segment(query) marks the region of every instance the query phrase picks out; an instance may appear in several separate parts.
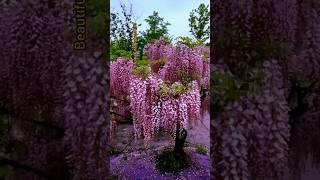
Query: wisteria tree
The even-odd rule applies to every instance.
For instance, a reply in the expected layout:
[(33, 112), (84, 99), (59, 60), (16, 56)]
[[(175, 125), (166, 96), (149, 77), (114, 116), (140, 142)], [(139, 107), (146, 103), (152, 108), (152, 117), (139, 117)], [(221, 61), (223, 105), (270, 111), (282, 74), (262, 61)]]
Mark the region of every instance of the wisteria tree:
[[(182, 44), (172, 45), (161, 39), (149, 44), (144, 48), (149, 62), (146, 66), (132, 63), (132, 60), (121, 58), (111, 64), (111, 92), (118, 98), (123, 97), (129, 102), (134, 128), (134, 136), (137, 140), (143, 138), (146, 145), (150, 144), (150, 141), (161, 132), (169, 133), (175, 140), (174, 148), (172, 152), (176, 161), (186, 163), (185, 154), (183, 149), (187, 134), (188, 129), (197, 124), (200, 119), (201, 89), (207, 89), (209, 84), (208, 61), (208, 57), (206, 47), (190, 48)], [(123, 105), (122, 109), (127, 108)]]

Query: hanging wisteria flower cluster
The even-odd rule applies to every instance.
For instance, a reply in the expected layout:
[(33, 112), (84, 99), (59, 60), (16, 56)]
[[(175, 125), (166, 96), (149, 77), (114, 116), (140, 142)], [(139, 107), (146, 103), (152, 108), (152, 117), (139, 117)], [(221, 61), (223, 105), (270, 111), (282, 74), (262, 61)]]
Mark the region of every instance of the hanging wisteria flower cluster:
[(138, 78), (134, 79), (130, 84), (130, 100), (132, 109), (135, 137), (139, 138), (143, 137), (146, 142), (150, 141), (160, 130), (164, 130), (174, 136), (175, 134), (176, 123), (180, 123), (187, 130), (191, 124), (193, 126), (200, 117), (200, 94), (198, 85), (196, 81), (194, 81), (190, 84), (190, 88), (181, 94), (177, 95), (176, 91), (172, 89), (176, 86), (182, 85), (180, 83), (176, 83), (169, 87), (160, 79), (151, 75), (145, 80)]
[(197, 80), (200, 86), (208, 90), (209, 85), (210, 75), (210, 70), (209, 59), (210, 57), (209, 48), (203, 46), (199, 46), (195, 48), (190, 48), (183, 44), (178, 43), (174, 46), (168, 44), (163, 40), (158, 40), (153, 43), (147, 45), (145, 49), (148, 58), (151, 65), (152, 72), (157, 73), (164, 81), (168, 81), (172, 83), (179, 81), (185, 84), (193, 80)]
[(267, 61), (263, 64), (265, 76), (263, 80), (264, 87), (262, 92), (242, 97), (238, 100), (227, 104), (223, 113), (214, 119), (213, 128), (215, 141), (213, 144), (215, 154), (212, 155), (214, 178), (245, 179), (249, 179), (253, 177), (260, 179), (268, 178), (273, 179), (281, 179), (287, 166), (289, 133), (289, 126), (287, 122), (289, 109), (284, 94), (283, 85), (283, 80), (281, 77), (281, 69), (276, 61)]
[(203, 62), (201, 54), (198, 53), (194, 50), (189, 48), (185, 45), (181, 44), (178, 44), (174, 47), (170, 47), (167, 49), (166, 56), (167, 62), (164, 66), (159, 72), (161, 78), (172, 83), (177, 81), (186, 82), (190, 80), (188, 79), (194, 80), (198, 80), (200, 84), (200, 80), (202, 76), (203, 68)]
[(146, 54), (152, 70), (154, 72), (158, 72), (161, 67), (165, 64), (165, 56), (168, 45), (163, 39), (159, 39), (161, 40), (157, 40), (153, 43), (147, 44), (144, 49), (145, 49)]
[(114, 129), (116, 124), (115, 125), (115, 121), (126, 121), (129, 116), (130, 116), (129, 95), (129, 85), (133, 71), (133, 61), (127, 59), (121, 58), (120, 57), (117, 61), (111, 62), (110, 67), (110, 73), (111, 99), (112, 97), (111, 106), (111, 110), (112, 112), (117, 114), (118, 115), (114, 115), (112, 119), (111, 124), (112, 129)]
[(115, 96), (119, 98), (128, 99), (128, 93), (129, 93), (128, 89), (130, 80), (132, 75), (133, 69), (133, 61), (131, 60), (126, 59), (122, 58), (119, 58), (119, 59), (113, 62), (111, 62), (110, 67), (110, 77), (111, 95), (114, 96)]

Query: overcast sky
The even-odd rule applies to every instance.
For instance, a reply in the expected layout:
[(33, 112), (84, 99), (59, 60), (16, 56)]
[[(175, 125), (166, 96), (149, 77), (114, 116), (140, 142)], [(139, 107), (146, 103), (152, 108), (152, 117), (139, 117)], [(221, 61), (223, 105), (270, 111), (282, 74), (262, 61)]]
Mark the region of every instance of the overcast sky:
[(138, 31), (144, 31), (147, 27), (145, 20), (148, 16), (152, 15), (153, 11), (157, 11), (160, 17), (164, 18), (164, 20), (169, 22), (172, 25), (168, 26), (170, 36), (171, 34), (175, 38), (181, 36), (187, 36), (191, 35), (189, 31), (190, 30), (189, 25), (189, 20), (188, 22), (189, 15), (192, 10), (197, 8), (202, 2), (207, 5), (211, 4), (209, 0), (111, 0), (111, 12), (121, 12), (120, 2), (125, 2), (126, 5), (132, 3), (132, 10), (138, 24), (142, 26), (138, 27)]

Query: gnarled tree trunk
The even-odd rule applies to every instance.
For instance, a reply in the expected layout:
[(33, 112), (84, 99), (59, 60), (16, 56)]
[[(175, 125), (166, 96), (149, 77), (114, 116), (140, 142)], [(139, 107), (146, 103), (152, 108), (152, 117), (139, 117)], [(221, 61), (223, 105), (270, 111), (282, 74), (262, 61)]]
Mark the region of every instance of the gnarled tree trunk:
[(181, 131), (180, 130), (180, 125), (178, 121), (177, 123), (176, 132), (175, 143), (174, 150), (174, 154), (176, 158), (182, 157), (185, 153), (183, 149), (185, 141), (187, 136), (187, 132), (183, 127)]

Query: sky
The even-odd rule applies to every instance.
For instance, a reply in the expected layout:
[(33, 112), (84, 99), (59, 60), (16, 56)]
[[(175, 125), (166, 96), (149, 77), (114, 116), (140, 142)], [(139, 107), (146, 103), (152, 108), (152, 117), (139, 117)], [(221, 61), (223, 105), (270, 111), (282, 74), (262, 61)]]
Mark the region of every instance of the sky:
[(111, 12), (117, 12), (121, 13), (120, 1), (126, 4), (132, 4), (132, 8), (134, 16), (138, 24), (142, 26), (138, 27), (138, 31), (144, 31), (147, 27), (145, 20), (148, 16), (152, 15), (153, 11), (157, 11), (160, 17), (165, 19), (163, 21), (168, 21), (171, 25), (168, 26), (169, 34), (175, 38), (182, 36), (191, 36), (189, 24), (189, 15), (192, 10), (197, 8), (202, 2), (207, 5), (211, 4), (209, 0), (111, 0), (110, 4), (110, 8)]

